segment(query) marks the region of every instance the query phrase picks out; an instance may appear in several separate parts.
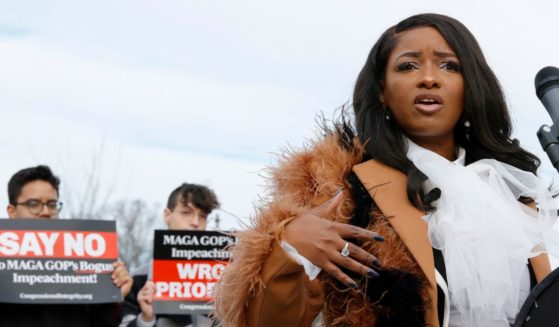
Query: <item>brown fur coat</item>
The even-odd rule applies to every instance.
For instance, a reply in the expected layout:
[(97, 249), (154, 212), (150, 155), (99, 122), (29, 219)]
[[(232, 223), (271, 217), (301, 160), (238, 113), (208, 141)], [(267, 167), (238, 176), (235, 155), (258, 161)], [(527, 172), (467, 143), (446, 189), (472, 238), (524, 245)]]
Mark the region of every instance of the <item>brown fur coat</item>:
[(378, 257), (382, 265), (379, 278), (371, 279), (350, 275), (358, 281), (358, 290), (349, 290), (325, 274), (320, 275), (320, 285), (324, 292), (322, 311), (325, 326), (425, 326), (425, 312), (428, 301), (426, 278), (402, 241), (379, 210), (352, 171), (353, 166), (362, 162), (364, 154), (363, 148), (355, 138), (339, 132), (331, 132), (320, 141), (309, 144), (301, 151), (285, 151), (277, 167), (271, 169), (271, 200), (259, 210), (251, 228), (237, 234), (239, 242), (233, 249), (233, 260), (224, 272), (216, 289), (215, 300), (216, 310), (215, 315), (223, 327), (248, 327), (246, 312), (252, 298), (266, 287), (261, 279), (261, 270), (269, 255), (275, 242), (280, 239), (284, 225), (296, 216), (327, 201), (341, 187), (345, 188), (343, 201), (332, 216), (327, 218), (338, 222), (349, 223), (375, 231), (385, 237), (385, 242), (369, 241), (358, 245)]

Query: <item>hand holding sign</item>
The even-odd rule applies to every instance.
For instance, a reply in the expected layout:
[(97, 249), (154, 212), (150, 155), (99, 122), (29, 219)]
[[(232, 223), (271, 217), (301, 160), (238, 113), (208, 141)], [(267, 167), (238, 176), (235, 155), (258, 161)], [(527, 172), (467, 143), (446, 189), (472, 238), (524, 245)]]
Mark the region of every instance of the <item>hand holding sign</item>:
[(147, 281), (143, 288), (139, 292), (137, 298), (141, 311), (141, 319), (146, 322), (150, 322), (154, 320), (153, 305), (153, 298), (155, 294), (155, 284), (151, 281)]
[(125, 297), (130, 291), (132, 287), (133, 281), (127, 270), (126, 266), (123, 261), (118, 261), (113, 264), (114, 270), (111, 276), (113, 282), (116, 286), (120, 288), (122, 296)]

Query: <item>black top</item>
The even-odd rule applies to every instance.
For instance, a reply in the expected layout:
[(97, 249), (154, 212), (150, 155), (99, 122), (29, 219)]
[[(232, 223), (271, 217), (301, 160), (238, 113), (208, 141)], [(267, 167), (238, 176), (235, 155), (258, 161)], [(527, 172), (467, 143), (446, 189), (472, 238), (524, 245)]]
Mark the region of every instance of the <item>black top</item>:
[[(435, 269), (439, 272), (446, 282), (447, 280), (446, 269), (443, 256), (441, 251), (437, 249), (433, 248), (434, 261)], [(442, 327), (443, 320), (444, 316), (444, 311), (445, 295), (443, 291), (437, 283), (437, 305), (439, 321), (439, 325)]]

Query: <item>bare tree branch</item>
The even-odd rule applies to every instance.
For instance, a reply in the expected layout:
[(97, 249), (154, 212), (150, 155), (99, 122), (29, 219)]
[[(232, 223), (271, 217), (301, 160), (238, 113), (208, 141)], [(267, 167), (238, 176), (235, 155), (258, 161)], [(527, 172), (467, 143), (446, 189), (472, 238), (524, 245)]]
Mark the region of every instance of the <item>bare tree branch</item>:
[(159, 216), (159, 211), (157, 205), (148, 206), (148, 204), (142, 200), (136, 199), (137, 200), (127, 201), (121, 200), (112, 205), (105, 207), (102, 212), (102, 216), (106, 219), (116, 220), (119, 243), (119, 255), (120, 259), (127, 263), (128, 267), (132, 269), (148, 262), (151, 257), (153, 242), (153, 232), (155, 224)]

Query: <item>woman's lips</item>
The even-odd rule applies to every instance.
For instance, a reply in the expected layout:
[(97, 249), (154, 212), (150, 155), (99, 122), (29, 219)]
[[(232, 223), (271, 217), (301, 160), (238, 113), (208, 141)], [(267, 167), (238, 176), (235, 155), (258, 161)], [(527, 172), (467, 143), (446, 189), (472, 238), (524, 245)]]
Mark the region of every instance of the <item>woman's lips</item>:
[(427, 114), (431, 114), (435, 113), (439, 111), (443, 108), (443, 105), (434, 103), (434, 104), (415, 103), (414, 106), (417, 110), (423, 113)]
[(443, 108), (443, 100), (440, 96), (432, 94), (424, 94), (416, 96), (414, 100), (414, 107), (419, 111), (425, 114), (431, 114), (435, 113), (439, 111)]

